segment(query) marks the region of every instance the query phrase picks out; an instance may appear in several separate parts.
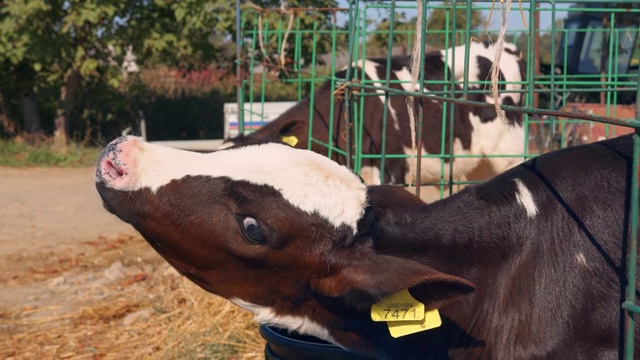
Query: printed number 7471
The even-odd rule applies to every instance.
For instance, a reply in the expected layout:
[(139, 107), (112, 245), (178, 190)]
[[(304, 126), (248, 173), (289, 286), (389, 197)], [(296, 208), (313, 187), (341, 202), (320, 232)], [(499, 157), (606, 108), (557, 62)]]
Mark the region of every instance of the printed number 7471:
[(406, 308), (400, 309), (391, 309), (387, 308), (382, 310), (386, 311), (385, 312), (384, 318), (387, 319), (391, 318), (396, 319), (404, 319), (402, 320), (409, 318), (410, 320), (415, 319), (417, 318), (415, 309), (410, 309)]

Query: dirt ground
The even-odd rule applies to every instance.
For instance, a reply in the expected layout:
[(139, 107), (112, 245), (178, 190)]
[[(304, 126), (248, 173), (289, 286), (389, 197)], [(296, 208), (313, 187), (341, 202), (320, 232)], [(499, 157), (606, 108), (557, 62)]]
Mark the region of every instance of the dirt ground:
[(157, 358), (209, 358), (222, 359), (259, 358), (264, 345), (249, 314), (215, 296), (206, 293), (182, 278), (157, 255), (132, 228), (104, 210), (93, 184), (93, 169), (28, 168), (22, 169), (0, 167), (0, 359)]
[(101, 236), (109, 236), (121, 234), (136, 235), (135, 230), (129, 225), (120, 221), (102, 208), (101, 202), (93, 184), (93, 168), (0, 168), (0, 256), (19, 253), (31, 253), (35, 250), (44, 251), (60, 251), (77, 246), (79, 242), (97, 238)]

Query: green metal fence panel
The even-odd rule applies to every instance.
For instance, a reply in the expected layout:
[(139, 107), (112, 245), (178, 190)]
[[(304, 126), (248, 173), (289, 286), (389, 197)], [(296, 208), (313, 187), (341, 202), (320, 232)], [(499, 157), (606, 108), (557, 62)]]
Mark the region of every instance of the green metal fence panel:
[[(418, 18), (424, 22), (435, 13), (442, 19), (443, 27), (422, 29), (419, 53), (423, 65), (426, 52), (435, 49), (446, 49), (480, 39), (497, 41), (501, 2), (467, 0), (455, 2), (424, 1), (420, 12), (415, 1), (349, 0), (346, 8), (267, 9), (245, 8), (241, 15), (239, 74), (239, 104), (281, 100), (301, 100), (308, 98), (313, 110), (315, 89), (326, 80), (335, 91), (331, 95), (328, 138), (315, 138), (312, 129), (313, 115), (309, 114), (308, 149), (315, 145), (325, 147), (329, 157), (343, 156), (348, 166), (361, 174), (365, 160), (380, 160), (380, 182), (384, 182), (385, 166), (392, 158), (413, 161), (418, 170), (413, 183), (418, 196), (422, 185), (435, 187), (438, 197), (443, 197), (460, 188), (478, 181), (452, 177), (454, 159), (484, 156), (454, 154), (452, 125), (457, 105), (488, 106), (483, 103), (468, 101), (470, 94), (489, 91), (490, 79), (474, 81), (469, 78), (469, 46), (462, 57), (454, 56), (455, 61), (464, 61), (464, 76), (461, 82), (448, 74), (441, 80), (425, 80), (421, 70), (417, 92), (396, 89), (390, 73), (391, 56), (398, 48), (410, 51), (415, 43), (415, 24)], [(524, 113), (525, 142), (521, 152), (513, 154), (490, 154), (486, 157), (513, 157), (527, 159), (548, 151), (628, 133), (635, 133), (634, 179), (639, 180), (640, 129), (640, 79), (637, 74), (640, 63), (640, 0), (608, 2), (587, 0), (576, 3), (568, 0), (513, 2), (505, 37), (522, 51), (526, 64), (523, 86), (524, 107), (502, 105), (503, 109)], [(438, 159), (441, 177), (436, 182), (422, 183), (419, 177), (421, 162), (405, 153), (388, 153), (386, 136), (389, 125), (388, 112), (391, 99), (398, 96), (411, 97), (419, 101), (437, 101), (444, 105), (440, 152), (424, 153), (418, 145), (418, 159)], [(636, 282), (639, 190), (637, 180), (631, 189), (630, 228), (627, 298), (622, 307), (626, 313), (625, 336), (625, 358), (634, 359), (635, 314), (640, 312), (635, 296)], [(379, 153), (364, 152), (362, 144), (364, 129), (364, 98), (378, 95), (385, 106), (380, 126), (383, 136)], [(357, 66), (377, 51), (387, 58), (386, 78), (377, 81), (365, 80)], [(261, 121), (260, 111), (246, 118), (240, 110), (240, 132), (254, 132), (253, 121)], [(330, 136), (339, 125), (346, 146), (337, 146)], [(345, 116), (341, 126), (335, 122), (336, 104), (343, 104)], [(442, 91), (423, 92), (427, 84), (442, 85)], [(421, 129), (423, 107), (419, 104), (416, 128)], [(478, 11), (486, 20), (479, 25), (471, 22)], [(347, 75), (340, 78), (335, 75), (342, 68)], [(422, 145), (421, 131), (416, 131), (418, 144)]]

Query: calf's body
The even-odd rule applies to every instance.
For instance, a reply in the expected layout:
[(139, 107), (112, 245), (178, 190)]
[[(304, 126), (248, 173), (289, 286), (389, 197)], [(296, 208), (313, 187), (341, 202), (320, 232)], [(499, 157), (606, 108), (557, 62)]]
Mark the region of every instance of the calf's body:
[[(395, 186), (366, 187), (352, 172), (317, 154), (277, 144), (254, 145), (207, 154), (189, 153), (148, 144), (134, 138), (119, 138), (106, 148), (97, 164), (96, 185), (107, 209), (133, 225), (166, 260), (198, 285), (256, 313), (256, 320), (318, 337), (350, 349), (384, 359), (619, 359), (622, 355), (624, 315), (620, 305), (625, 297), (627, 244), (629, 239), (632, 142), (629, 136), (567, 149), (537, 157), (477, 186), (470, 187), (446, 199), (427, 205)], [(391, 337), (385, 324), (371, 321), (369, 308), (381, 298), (407, 288), (428, 309), (440, 309), (442, 326), (395, 339)]]

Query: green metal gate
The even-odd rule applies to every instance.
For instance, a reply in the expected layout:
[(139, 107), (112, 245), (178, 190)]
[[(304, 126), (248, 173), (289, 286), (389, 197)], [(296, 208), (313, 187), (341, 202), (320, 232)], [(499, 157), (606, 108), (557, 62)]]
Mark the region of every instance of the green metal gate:
[[(456, 104), (487, 105), (466, 100), (471, 91), (467, 72), (461, 90), (456, 90), (455, 79), (439, 81), (444, 88), (443, 92), (407, 92), (390, 87), (389, 70), (383, 85), (365, 81), (351, 81), (356, 70), (353, 65), (370, 54), (373, 42), (388, 55), (398, 48), (410, 50), (415, 44), (416, 19), (425, 24), (430, 14), (438, 13), (446, 25), (438, 29), (423, 28), (417, 45), (422, 64), (430, 43), (436, 43), (443, 49), (481, 39), (496, 39), (502, 29), (508, 42), (515, 43), (526, 55), (525, 104), (524, 108), (505, 106), (501, 108), (524, 113), (526, 141), (521, 153), (493, 155), (527, 158), (555, 149), (630, 132), (634, 133), (634, 178), (639, 181), (640, 127), (640, 78), (637, 73), (640, 57), (640, 0), (608, 2), (584, 0), (577, 5), (569, 0), (536, 1), (471, 1), (447, 2), (423, 1), (420, 7), (413, 1), (385, 1), (349, 0), (346, 8), (281, 8), (277, 9), (243, 8), (241, 15), (241, 55), (238, 60), (239, 90), (239, 106), (277, 100), (301, 100), (308, 95), (313, 109), (313, 94), (318, 85), (326, 81), (342, 96), (348, 117), (344, 132), (348, 139), (346, 148), (338, 148), (328, 139), (314, 138), (309, 125), (309, 147), (313, 143), (325, 146), (329, 155), (338, 154), (346, 156), (349, 166), (359, 173), (364, 159), (376, 158), (385, 163), (385, 159), (410, 157), (405, 154), (386, 153), (384, 143), (379, 154), (365, 154), (362, 150), (362, 102), (367, 90), (383, 90), (385, 108), (382, 129), (386, 129), (389, 97), (402, 96), (439, 101), (447, 106), (442, 118), (443, 123), (452, 121)], [(640, 312), (636, 302), (636, 280), (639, 186), (636, 180), (631, 189), (631, 236), (628, 251), (628, 274), (627, 299), (621, 306), (626, 312), (625, 337), (625, 358), (634, 359), (634, 314)], [(453, 189), (474, 182), (463, 179), (446, 178), (442, 175), (439, 182), (425, 185), (437, 186), (441, 198)], [(440, 154), (419, 154), (419, 157), (439, 159), (443, 175), (445, 166), (452, 166), (453, 151), (446, 149), (443, 135)], [(245, 116), (240, 110), (239, 129), (250, 132), (261, 119), (261, 111)], [(473, 27), (474, 15), (478, 12), (499, 20), (486, 27)], [(509, 6), (511, 15), (506, 26), (500, 15)], [(345, 79), (334, 75), (343, 66), (347, 72)], [(488, 89), (488, 80), (474, 83)], [(334, 104), (332, 100), (329, 119), (333, 120)], [(420, 73), (418, 84), (424, 84), (424, 74)], [(469, 46), (464, 57), (467, 66)], [(421, 183), (416, 175), (415, 184)], [(420, 186), (415, 187), (419, 196)]]

